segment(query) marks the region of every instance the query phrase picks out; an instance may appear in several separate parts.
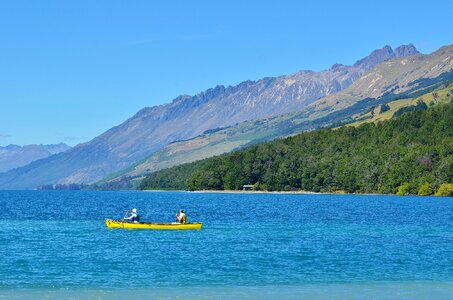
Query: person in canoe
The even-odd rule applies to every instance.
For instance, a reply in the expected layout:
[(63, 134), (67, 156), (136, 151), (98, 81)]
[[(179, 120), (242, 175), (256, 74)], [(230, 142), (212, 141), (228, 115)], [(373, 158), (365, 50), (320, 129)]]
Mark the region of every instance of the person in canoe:
[(123, 220), (125, 220), (123, 221), (129, 220), (134, 223), (139, 223), (139, 215), (137, 213), (137, 209), (135, 208), (133, 209), (131, 210), (133, 211), (128, 211), (127, 213), (131, 214), (127, 217), (125, 216)]
[(179, 216), (177, 213), (176, 218), (176, 219), (179, 223), (184, 224), (188, 223), (187, 222), (187, 217), (185, 212), (181, 209), (179, 212)]

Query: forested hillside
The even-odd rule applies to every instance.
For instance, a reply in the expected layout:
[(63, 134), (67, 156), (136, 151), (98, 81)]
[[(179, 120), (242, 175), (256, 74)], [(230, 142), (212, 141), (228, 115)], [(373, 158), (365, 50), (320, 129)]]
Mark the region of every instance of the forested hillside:
[[(301, 190), (319, 192), (345, 191), (351, 193), (370, 193), (433, 194), (444, 183), (443, 189), (453, 181), (453, 103), (430, 108), (430, 109), (404, 113), (397, 118), (375, 124), (363, 124), (357, 127), (342, 127), (338, 129), (326, 129), (303, 133), (296, 136), (253, 146), (231, 153), (153, 173), (142, 182), (141, 189), (167, 188), (197, 190), (240, 190), (246, 184), (254, 184), (256, 189), (269, 190)], [(173, 186), (168, 185), (173, 181)]]
[[(412, 105), (408, 104), (423, 94), (446, 88), (453, 79), (453, 46), (446, 46), (429, 55), (415, 55), (405, 58), (386, 61), (378, 65), (355, 81), (348, 87), (340, 92), (316, 100), (294, 112), (286, 114), (243, 122), (230, 126), (222, 126), (208, 130), (193, 138), (176, 141), (153, 153), (148, 157), (125, 169), (109, 176), (98, 182), (98, 187), (108, 189), (113, 186), (135, 186), (135, 182), (141, 180), (150, 173), (174, 166), (199, 160), (230, 152), (246, 146), (289, 136), (303, 132), (326, 127), (338, 126), (357, 121), (368, 122), (373, 119), (387, 119), (393, 115), (393, 110)], [(386, 112), (374, 109), (383, 105), (389, 105), (391, 110)], [(425, 97), (422, 101), (429, 105), (430, 101)], [(278, 102), (278, 98), (274, 95), (268, 96)], [(338, 69), (335, 65), (331, 70)]]

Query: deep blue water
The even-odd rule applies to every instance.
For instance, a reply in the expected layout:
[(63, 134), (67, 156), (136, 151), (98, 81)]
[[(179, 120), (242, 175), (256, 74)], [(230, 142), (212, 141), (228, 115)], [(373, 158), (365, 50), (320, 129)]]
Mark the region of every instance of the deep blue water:
[[(321, 284), (387, 282), (453, 282), (453, 198), (340, 195), (236, 194), (157, 192), (1, 191), (0, 196), (0, 289), (35, 288), (140, 288), (246, 286), (294, 286), (308, 284)], [(204, 222), (202, 231), (159, 231), (106, 229), (104, 218), (122, 218), (125, 209), (138, 208), (143, 221), (171, 222), (179, 209), (184, 207), (191, 222)]]

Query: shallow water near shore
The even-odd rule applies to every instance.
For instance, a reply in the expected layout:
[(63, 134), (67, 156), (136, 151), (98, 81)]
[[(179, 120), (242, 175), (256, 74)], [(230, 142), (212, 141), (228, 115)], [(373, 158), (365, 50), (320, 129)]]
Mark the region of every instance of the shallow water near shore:
[(2, 291), (0, 298), (29, 299), (127, 299), (133, 300), (138, 299), (278, 299), (390, 299), (451, 299), (453, 294), (453, 282), (448, 283), (440, 282), (401, 282), (397, 283), (325, 284), (306, 284), (294, 286), (269, 286), (251, 287), (247, 286), (229, 287), (200, 287), (178, 288), (156, 288), (127, 290), (123, 289), (106, 289), (102, 290), (90, 289), (34, 289)]
[[(301, 295), (308, 298), (357, 299), (377, 297), (383, 299), (428, 299), (429, 295), (446, 300), (453, 294), (453, 198), (379, 196), (371, 195), (235, 194), (164, 192), (3, 191), (0, 195), (1, 218), (0, 231), (0, 298), (55, 298), (78, 298), (109, 299), (129, 297), (132, 290), (137, 299), (149, 296), (162, 299), (179, 297), (196, 299), (267, 298), (296, 298)], [(159, 231), (106, 229), (104, 218), (121, 218), (126, 209), (138, 208), (143, 221), (160, 222), (171, 222), (179, 208), (187, 210), (190, 222), (204, 222), (202, 231)]]

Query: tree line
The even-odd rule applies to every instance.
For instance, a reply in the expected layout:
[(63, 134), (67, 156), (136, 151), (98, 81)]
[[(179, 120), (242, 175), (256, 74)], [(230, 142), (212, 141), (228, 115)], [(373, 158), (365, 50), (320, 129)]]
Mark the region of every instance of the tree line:
[(453, 189), (453, 103), (427, 109), (401, 113), (399, 117), (376, 124), (369, 123), (354, 127), (345, 126), (337, 129), (325, 129), (302, 133), (295, 136), (252, 146), (230, 153), (156, 172), (148, 176), (141, 184), (140, 189), (221, 190), (241, 190), (244, 184), (252, 184), (257, 190), (280, 191), (290, 191), (301, 190), (319, 192), (376, 193), (389, 194), (412, 194), (429, 195), (437, 192), (444, 195), (452, 195)]

